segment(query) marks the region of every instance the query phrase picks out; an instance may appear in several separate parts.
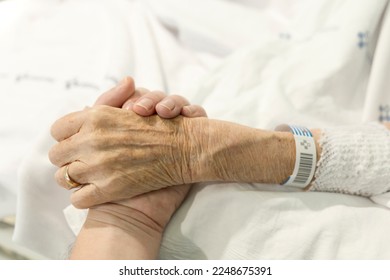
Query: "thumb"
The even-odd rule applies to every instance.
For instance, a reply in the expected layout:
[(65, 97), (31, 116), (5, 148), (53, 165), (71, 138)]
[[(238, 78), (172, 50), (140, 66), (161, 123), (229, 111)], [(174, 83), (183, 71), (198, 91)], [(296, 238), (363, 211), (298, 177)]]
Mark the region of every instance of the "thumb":
[(134, 80), (130, 77), (125, 77), (117, 86), (104, 93), (100, 96), (99, 96), (94, 105), (104, 105), (116, 107), (120, 108), (125, 102), (127, 100), (134, 94), (135, 90)]

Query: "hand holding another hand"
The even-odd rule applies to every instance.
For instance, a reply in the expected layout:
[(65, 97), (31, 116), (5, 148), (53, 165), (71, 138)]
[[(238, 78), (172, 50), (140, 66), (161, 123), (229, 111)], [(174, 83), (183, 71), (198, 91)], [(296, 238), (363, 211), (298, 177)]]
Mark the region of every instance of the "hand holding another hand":
[[(56, 174), (57, 183), (66, 188), (71, 188), (64, 177), (66, 167), (72, 179), (82, 185), (72, 195), (72, 202), (76, 207), (85, 208), (107, 202), (130, 198), (141, 194), (170, 186), (183, 184), (191, 181), (190, 161), (194, 150), (194, 135), (200, 135), (201, 131), (196, 131), (196, 126), (187, 126), (189, 119), (180, 117), (170, 120), (165, 120), (156, 115), (150, 116), (156, 112), (168, 118), (176, 116), (181, 113), (188, 116), (196, 116), (205, 115), (204, 111), (200, 106), (191, 105), (183, 98), (179, 96), (166, 97), (162, 92), (149, 92), (145, 89), (135, 90), (132, 80), (127, 80), (124, 85), (117, 87), (102, 95), (96, 103), (127, 108), (132, 110), (126, 110), (100, 105), (70, 114), (58, 120), (52, 127), (52, 135), (59, 143), (53, 147), (50, 153), (50, 159), (56, 166), (60, 167)], [(146, 100), (152, 106), (147, 107), (141, 102)], [(151, 117), (141, 117), (132, 111), (142, 115)], [(170, 104), (174, 106), (166, 106), (164, 102)]]

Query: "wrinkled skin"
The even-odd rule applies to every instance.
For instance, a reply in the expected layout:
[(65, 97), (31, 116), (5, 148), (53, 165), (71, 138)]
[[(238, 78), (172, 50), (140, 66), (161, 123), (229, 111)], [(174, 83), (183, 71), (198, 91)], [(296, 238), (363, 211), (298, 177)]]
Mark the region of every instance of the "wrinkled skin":
[(198, 138), (193, 136), (202, 134), (200, 125), (196, 125), (201, 118), (191, 119), (180, 117), (170, 120), (164, 120), (157, 116), (141, 117), (131, 111), (105, 106), (95, 106), (79, 112), (72, 113), (58, 120), (52, 127), (52, 135), (59, 143), (52, 148), (49, 156), (52, 162), (60, 168), (56, 174), (57, 181), (64, 187), (68, 187), (63, 178), (63, 167), (70, 163), (69, 172), (74, 180), (84, 185), (72, 195), (72, 202), (76, 207), (85, 208), (106, 202), (119, 200), (136, 196), (140, 194), (171, 186), (192, 183), (191, 173), (198, 154), (195, 147), (201, 146), (197, 142)]

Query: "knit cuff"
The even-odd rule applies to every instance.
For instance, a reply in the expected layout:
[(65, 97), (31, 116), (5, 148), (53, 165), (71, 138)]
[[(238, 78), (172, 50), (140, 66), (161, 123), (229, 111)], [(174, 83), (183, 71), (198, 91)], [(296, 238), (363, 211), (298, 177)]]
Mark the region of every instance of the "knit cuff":
[(310, 190), (341, 193), (357, 195), (368, 197), (384, 193), (390, 191), (390, 131), (382, 125), (377, 123), (369, 123), (367, 124), (335, 127), (324, 130), (319, 143), (322, 149), (321, 156), (317, 164), (317, 168), (315, 174), (315, 179)]

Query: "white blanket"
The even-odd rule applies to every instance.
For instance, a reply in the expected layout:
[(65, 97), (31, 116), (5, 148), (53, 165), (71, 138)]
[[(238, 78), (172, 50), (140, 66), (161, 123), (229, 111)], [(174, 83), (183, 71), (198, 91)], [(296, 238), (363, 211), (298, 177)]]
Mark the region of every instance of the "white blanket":
[[(53, 143), (48, 134), (49, 124), (62, 114), (91, 104), (98, 94), (114, 84), (125, 75), (133, 75), (138, 85), (186, 95), (192, 102), (203, 105), (212, 118), (224, 119), (256, 127), (272, 129), (276, 124), (285, 122), (317, 127), (356, 123), (371, 120), (389, 120), (390, 111), (389, 86), (386, 76), (389, 71), (389, 17), (385, 15), (387, 1), (310, 0), (286, 1), (213, 1), (163, 0), (134, 1), (82, 0), (56, 1), (30, 0), (30, 5), (23, 1), (12, 1), (0, 4), (0, 14), (13, 14), (12, 18), (1, 18), (0, 39), (0, 94), (3, 118), (0, 129), (2, 145), (7, 161), (15, 160), (13, 165), (1, 164), (1, 189), (15, 194), (16, 170), (19, 166), (18, 214), (15, 240), (51, 258), (60, 258), (74, 238), (61, 211), (69, 204), (68, 193), (56, 186), (53, 177), (55, 169), (47, 160), (47, 151)], [(336, 194), (291, 192), (279, 186), (244, 184), (210, 184), (196, 185), (167, 228), (160, 253), (160, 258), (207, 258), (211, 259), (270, 258), (281, 259), (390, 258), (390, 250), (386, 235), (390, 228), (390, 211), (365, 198)], [(80, 225), (80, 219), (74, 215), (74, 223)], [(375, 200), (388, 203), (383, 196)]]

